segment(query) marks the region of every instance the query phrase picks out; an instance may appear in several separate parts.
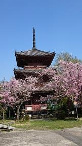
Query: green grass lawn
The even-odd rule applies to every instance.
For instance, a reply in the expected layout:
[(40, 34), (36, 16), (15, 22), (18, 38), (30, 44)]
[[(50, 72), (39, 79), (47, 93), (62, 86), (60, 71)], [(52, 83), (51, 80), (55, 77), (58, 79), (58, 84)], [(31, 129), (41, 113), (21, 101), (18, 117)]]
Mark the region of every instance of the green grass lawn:
[[(24, 122), (21, 121), (17, 122), (19, 121), (13, 122), (15, 121), (4, 121), (4, 124), (11, 123), (11, 125), (17, 128), (21, 128), (25, 129), (29, 130), (27, 129), (43, 130), (50, 129), (51, 130), (60, 129), (69, 128), (78, 127), (82, 127), (82, 120), (30, 120), (28, 121), (22, 121)], [(1, 124), (3, 122), (1, 121), (0, 121)]]

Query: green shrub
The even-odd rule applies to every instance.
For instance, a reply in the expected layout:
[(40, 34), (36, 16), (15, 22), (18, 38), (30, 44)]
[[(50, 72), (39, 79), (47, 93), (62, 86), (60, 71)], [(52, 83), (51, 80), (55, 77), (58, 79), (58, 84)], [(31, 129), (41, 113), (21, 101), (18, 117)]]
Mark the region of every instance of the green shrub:
[(61, 119), (59, 120), (65, 119), (66, 115), (64, 110), (59, 110), (56, 114), (57, 119)]
[(23, 119), (27, 121), (29, 120), (29, 115), (26, 114)]

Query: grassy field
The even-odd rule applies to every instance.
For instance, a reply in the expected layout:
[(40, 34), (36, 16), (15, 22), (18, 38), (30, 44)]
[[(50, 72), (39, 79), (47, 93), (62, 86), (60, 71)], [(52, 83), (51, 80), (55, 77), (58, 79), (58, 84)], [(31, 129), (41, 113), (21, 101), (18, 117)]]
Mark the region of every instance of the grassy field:
[[(8, 123), (13, 126), (17, 128), (21, 128), (25, 129), (29, 130), (27, 129), (43, 130), (50, 129), (51, 130), (60, 129), (69, 128), (78, 127), (82, 127), (82, 120), (36, 120), (22, 121), (15, 121), (17, 122), (13, 121), (8, 120), (4, 121), (4, 124), (8, 124)], [(3, 123), (3, 121), (0, 121), (0, 123)]]

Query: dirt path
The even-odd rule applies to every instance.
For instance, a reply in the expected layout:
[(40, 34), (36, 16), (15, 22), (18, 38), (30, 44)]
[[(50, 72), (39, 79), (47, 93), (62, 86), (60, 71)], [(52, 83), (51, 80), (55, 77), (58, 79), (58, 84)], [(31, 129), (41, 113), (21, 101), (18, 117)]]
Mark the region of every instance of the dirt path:
[(55, 131), (56, 133), (71, 141), (75, 143), (79, 146), (82, 146), (82, 128), (78, 128), (74, 127), (76, 128), (65, 129), (63, 130), (59, 130)]
[(82, 146), (82, 141), (81, 143), (82, 135), (82, 129), (80, 128), (73, 128), (71, 129), (59, 130), (55, 131), (51, 131), (47, 130), (49, 131), (30, 130), (26, 131), (22, 130), (17, 130), (10, 132), (0, 132), (0, 146)]

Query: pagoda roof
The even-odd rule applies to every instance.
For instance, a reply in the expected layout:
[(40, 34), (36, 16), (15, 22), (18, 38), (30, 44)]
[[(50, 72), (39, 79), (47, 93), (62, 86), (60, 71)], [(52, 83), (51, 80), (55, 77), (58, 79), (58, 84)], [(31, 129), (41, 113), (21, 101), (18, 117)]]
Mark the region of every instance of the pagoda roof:
[(39, 75), (39, 72), (42, 70), (32, 70), (28, 69), (30, 70), (18, 69), (14, 69), (15, 78), (18, 79), (25, 79), (27, 77), (33, 75), (31, 76), (37, 77), (35, 76)]
[(35, 43), (36, 45), (35, 38), (35, 30), (33, 27), (33, 45), (32, 49), (26, 51), (16, 52), (15, 53), (17, 64), (18, 67), (22, 67), (31, 65), (35, 64), (34, 65), (38, 64), (36, 65), (43, 65), (44, 67), (44, 65), (48, 67), (48, 65), (49, 67), (55, 55), (55, 52), (50, 53), (52, 52), (48, 52), (42, 51), (37, 49)]
[(40, 69), (36, 70), (36, 69), (31, 70), (31, 69), (26, 70), (24, 69), (14, 69), (14, 71), (24, 73), (32, 72), (30, 73), (35, 72), (43, 71)]
[(25, 51), (23, 52), (24, 51), (19, 52), (15, 52), (16, 57), (17, 55), (24, 56), (55, 56), (55, 52), (52, 52), (52, 53), (39, 50), (35, 48), (33, 48), (27, 51)]
[(32, 49), (27, 51), (22, 52), (24, 51), (19, 52), (15, 52), (16, 59), (17, 63), (17, 66), (20, 67), (28, 66), (30, 62), (31, 63), (33, 64), (34, 62), (34, 64), (37, 63), (38, 65), (42, 65), (40, 64), (47, 66), (47, 67), (50, 66), (51, 63), (55, 55), (55, 52), (49, 53), (51, 52), (47, 52), (41, 51), (37, 49), (33, 49), (35, 48)]

